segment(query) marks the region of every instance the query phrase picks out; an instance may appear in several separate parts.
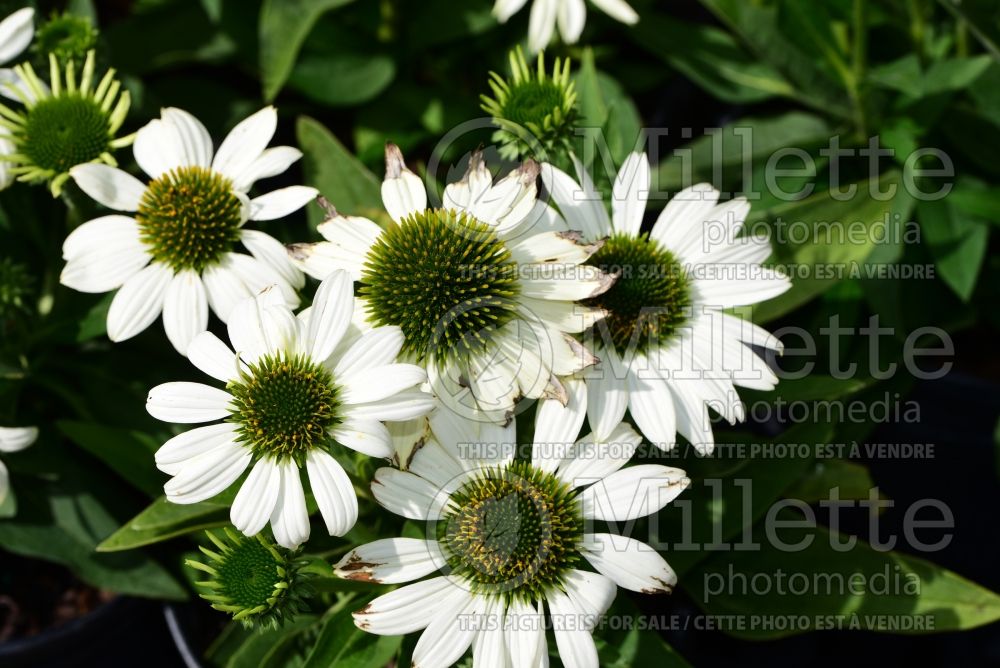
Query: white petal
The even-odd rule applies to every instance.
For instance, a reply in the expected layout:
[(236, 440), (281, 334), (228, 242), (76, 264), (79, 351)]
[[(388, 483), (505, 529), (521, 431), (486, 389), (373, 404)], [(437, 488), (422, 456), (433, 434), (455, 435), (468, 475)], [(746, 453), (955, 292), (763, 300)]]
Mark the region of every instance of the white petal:
[(378, 502), (384, 507), (400, 516), (416, 520), (435, 520), (439, 518), (440, 511), (446, 501), (440, 489), (436, 489), (427, 481), (412, 473), (386, 467), (376, 470), (371, 486), (373, 494)]
[(275, 462), (267, 458), (262, 458), (254, 465), (235, 498), (231, 510), (231, 523), (246, 536), (253, 536), (263, 530), (275, 509), (281, 485), (281, 476), (279, 467)]
[(208, 305), (206, 291), (198, 273), (192, 270), (185, 270), (173, 276), (167, 288), (163, 305), (163, 317), (164, 327), (168, 338), (178, 352), (185, 356), (193, 338), (206, 330), (208, 325)]
[(650, 238), (659, 242), (670, 250), (683, 248), (692, 243), (699, 243), (705, 232), (705, 221), (709, 219), (720, 194), (714, 187), (706, 183), (701, 183), (682, 190), (671, 199), (660, 214), (651, 231)]
[(606, 438), (596, 439), (594, 434), (589, 434), (575, 443), (569, 456), (564, 459), (559, 468), (558, 475), (565, 483), (574, 486), (582, 486), (604, 478), (623, 467), (632, 457), (643, 438), (627, 423), (620, 423)]
[(274, 287), (280, 292), (281, 300), (289, 307), (293, 309), (298, 307), (301, 302), (295, 289), (284, 280), (279, 273), (274, 270), (267, 264), (250, 255), (235, 252), (225, 253), (221, 265), (235, 274), (246, 286), (253, 295)]
[(237, 443), (228, 443), (186, 461), (182, 470), (164, 485), (164, 491), (169, 501), (179, 504), (193, 504), (211, 498), (224, 491), (241, 476), (250, 462), (252, 456), (250, 450)]
[(271, 177), (283, 173), (295, 162), (301, 158), (302, 154), (299, 149), (287, 146), (277, 146), (263, 151), (260, 156), (248, 165), (246, 169), (237, 176), (232, 177), (234, 190), (248, 192), (257, 180)]
[(427, 380), (427, 375), (422, 367), (412, 364), (388, 364), (374, 367), (349, 376), (341, 377), (339, 381), (342, 387), (341, 400), (346, 404), (362, 404), (387, 399), (393, 395), (420, 384)]
[(212, 332), (206, 331), (194, 337), (188, 349), (188, 358), (194, 366), (211, 377), (227, 383), (239, 377), (236, 354)]
[(513, 259), (523, 264), (579, 264), (584, 262), (599, 249), (600, 244), (585, 242), (581, 232), (576, 231), (550, 231), (520, 238), (517, 242), (507, 244)]
[(523, 277), (521, 281), (522, 295), (540, 299), (574, 301), (590, 298), (603, 293), (613, 284), (613, 277), (594, 266), (584, 265), (539, 264), (522, 266)]
[(172, 126), (180, 143), (180, 151), (183, 158), (183, 165), (208, 168), (211, 162), (213, 146), (209, 133), (202, 123), (189, 112), (176, 108), (163, 108), (161, 112), (161, 117), (165, 123)]
[(223, 390), (203, 384), (190, 382), (169, 382), (157, 386), (150, 390), (147, 399), (146, 410), (154, 417), (165, 422), (182, 423), (194, 423), (207, 422), (228, 417), (231, 412), (231, 395)]
[(556, 592), (547, 598), (560, 659), (567, 668), (599, 668), (597, 651), (591, 634), (594, 627), (615, 597), (615, 583), (604, 576), (580, 571), (571, 571), (566, 582), (566, 592)]
[(284, 217), (300, 209), (316, 198), (318, 192), (315, 188), (304, 186), (289, 186), (255, 198), (250, 201), (249, 219), (256, 221), (266, 221)]
[[(60, 283), (80, 292), (99, 293), (110, 291), (120, 287), (140, 271), (150, 262), (151, 258), (137, 237), (130, 239), (118, 239), (107, 246), (69, 259), (60, 276)], [(88, 223), (73, 232), (80, 232)]]
[(371, 247), (382, 233), (382, 228), (372, 221), (365, 217), (335, 215), (317, 226), (317, 231), (328, 241), (342, 248), (345, 252), (358, 256), (362, 259), (367, 254)]
[(563, 381), (569, 399), (566, 405), (555, 399), (544, 399), (539, 402), (535, 421), (534, 444), (532, 454), (532, 465), (549, 472), (554, 472), (561, 460), (567, 455), (570, 445), (574, 443), (579, 435), (587, 410), (587, 387), (581, 379), (568, 378)]
[(458, 661), (470, 646), (478, 630), (476, 622), (480, 620), (486, 606), (486, 598), (468, 594), (463, 598), (459, 598), (449, 606), (443, 606), (421, 635), (413, 651), (412, 664), (417, 666), (430, 665), (449, 666)]
[(39, 432), (37, 427), (0, 427), (0, 452), (11, 453), (23, 450), (31, 445), (37, 440)]
[(426, 480), (434, 487), (444, 490), (447, 494), (455, 491), (462, 482), (467, 479), (467, 469), (471, 468), (472, 462), (459, 451), (460, 443), (452, 443), (447, 448), (441, 445), (439, 441), (432, 436), (424, 436), (422, 441), (418, 442), (413, 448), (407, 459), (402, 462), (406, 469)]
[(390, 459), (394, 453), (391, 437), (385, 425), (377, 420), (353, 420), (347, 420), (330, 430), (330, 435), (340, 444), (369, 456), (386, 459)]
[(237, 124), (220, 145), (212, 164), (212, 169), (234, 180), (239, 178), (262, 154), (273, 136), (277, 126), (277, 115), (275, 109), (269, 106), (259, 111)]
[(335, 377), (349, 376), (373, 368), (389, 364), (395, 361), (404, 343), (404, 336), (401, 329), (395, 326), (382, 326), (369, 330), (356, 340), (338, 361), (334, 369)]
[(508, 630), (508, 647), (512, 666), (546, 666), (548, 659), (547, 643), (545, 636), (545, 624), (544, 609), (540, 601), (537, 608), (516, 599), (510, 602), (506, 615)]
[(443, 568), (446, 563), (436, 540), (425, 540), (399, 537), (378, 540), (354, 549), (342, 558), (334, 567), (335, 574), (343, 578), (383, 584), (395, 584), (414, 581)]
[(605, 356), (605, 350), (596, 352), (602, 358), (602, 362), (596, 367), (588, 372), (587, 378), (588, 402), (587, 407), (589, 425), (598, 439), (606, 437), (624, 418), (628, 403), (628, 394), (625, 379), (616, 377), (617, 372), (626, 372)]
[(228, 325), (229, 337), (239, 358), (251, 364), (255, 363), (264, 355), (282, 352), (293, 352), (298, 349), (299, 323), (291, 311), (283, 302), (279, 290), (267, 290), (257, 296), (243, 300), (232, 311)]
[(206, 288), (210, 306), (213, 312), (224, 322), (228, 322), (231, 312), (239, 302), (252, 296), (250, 289), (240, 277), (228, 267), (222, 264), (217, 264), (207, 267), (202, 274), (202, 279)]
[(416, 387), (396, 394), (385, 399), (368, 403), (348, 406), (344, 408), (345, 416), (354, 419), (376, 419), (386, 421), (402, 421), (422, 417), (432, 410), (435, 404), (435, 399), (432, 395)]
[(645, 154), (632, 152), (621, 168), (613, 186), (612, 208), (613, 212), (613, 224), (616, 232), (632, 237), (638, 236), (642, 222), (650, 187), (650, 169), (648, 160)]
[(558, 25), (560, 33), (564, 42), (568, 44), (574, 44), (578, 41), (586, 22), (586, 8), (583, 0), (563, 0), (559, 8), (558, 17)]
[(496, 0), (493, 10), (494, 15), (500, 23), (505, 23), (517, 12), (526, 4), (527, 0)]
[(570, 176), (561, 170), (549, 164), (542, 165), (541, 176), (542, 180), (566, 221), (570, 229), (582, 232), (585, 240), (592, 242), (611, 235), (611, 222), (600, 196), (595, 191), (591, 180), (582, 164), (576, 162), (578, 177), (582, 179), (579, 184)]
[(677, 576), (660, 554), (648, 545), (632, 538), (604, 533), (586, 534), (583, 544), (579, 545), (582, 554), (598, 572), (613, 580), (618, 586), (634, 591), (650, 594), (669, 593), (677, 583)]
[(690, 483), (683, 470), (658, 465), (646, 464), (628, 467), (612, 474), (584, 490), (579, 497), (584, 517), (609, 521), (623, 521), (649, 515), (657, 512), (681, 493)]
[(70, 233), (63, 242), (62, 250), (64, 259), (71, 260), (107, 252), (121, 248), (129, 248), (138, 245), (141, 249), (140, 234), (137, 222), (131, 217), (116, 214), (99, 217), (84, 223)]
[(302, 486), (298, 467), (292, 460), (278, 465), (281, 479), (280, 489), (277, 502), (271, 516), (272, 531), (277, 543), (288, 549), (295, 549), (309, 538), (310, 527), (304, 492)]
[(98, 163), (85, 163), (73, 167), (70, 171), (70, 175), (79, 187), (89, 196), (101, 204), (113, 210), (132, 212), (137, 211), (141, 200), (147, 187), (132, 175), (118, 168)]
[(339, 271), (322, 280), (314, 298), (309, 321), (308, 333), (306, 337), (309, 357), (318, 362), (326, 361), (334, 351), (350, 324), (354, 308), (353, 286), (350, 276), (345, 272)]
[(167, 288), (173, 276), (172, 270), (165, 265), (158, 263), (153, 263), (141, 270), (126, 281), (113, 298), (107, 317), (107, 329), (109, 338), (116, 343), (132, 337), (144, 330), (155, 321), (161, 312)]
[(707, 306), (721, 308), (750, 305), (765, 301), (782, 294), (792, 287), (790, 280), (778, 271), (771, 268), (760, 268), (758, 274), (753, 277), (742, 280), (697, 280), (697, 288), (701, 302)]
[(536, 53), (545, 49), (551, 39), (557, 20), (558, 0), (535, 0), (532, 6), (529, 19), (529, 27), (528, 44), (530, 53)]
[(176, 475), (183, 470), (185, 462), (222, 446), (234, 443), (236, 438), (237, 428), (233, 423), (221, 423), (192, 429), (171, 438), (160, 447), (155, 454), (155, 462), (158, 469), (170, 475)]
[(34, 10), (29, 7), (14, 12), (5, 18), (0, 24), (0, 63), (5, 63), (11, 61), (19, 55), (28, 47), (34, 34)]
[(639, 18), (638, 14), (623, 0), (591, 0), (593, 4), (613, 18), (625, 24), (632, 25), (638, 22)]
[(386, 147), (386, 175), (381, 187), (383, 203), (391, 218), (398, 223), (412, 213), (422, 211), (427, 208), (427, 197), (425, 188), (420, 178), (406, 167), (403, 156), (398, 147), (389, 143)]
[(6, 502), (11, 489), (8, 470), (5, 464), (0, 460), (0, 506)]
[(487, 600), (482, 620), (482, 625), (478, 628), (472, 644), (473, 662), (473, 668), (507, 668), (510, 664), (509, 654), (507, 648), (507, 633), (504, 625), (506, 602), (499, 598), (492, 598)]
[(301, 289), (305, 283), (305, 277), (292, 260), (283, 244), (273, 237), (261, 231), (244, 228), (241, 232), (241, 241), (254, 257), (271, 268), (285, 281), (291, 286)]
[(442, 607), (450, 607), (455, 599), (468, 597), (468, 592), (451, 578), (446, 576), (440, 576), (411, 584), (380, 596), (354, 614), (355, 623), (358, 627), (367, 632), (380, 635), (402, 635), (424, 628), (435, 618)]
[(342, 536), (354, 527), (358, 516), (358, 503), (352, 482), (342, 467), (332, 456), (325, 452), (314, 450), (307, 455), (306, 464), (310, 485), (327, 528), (328, 533), (333, 536)]
[(646, 438), (663, 450), (671, 450), (676, 443), (676, 421), (673, 396), (666, 382), (656, 378), (641, 378), (635, 373), (629, 373), (627, 377), (628, 395), (630, 412), (637, 425)]
[(140, 168), (153, 179), (158, 178), (171, 170), (185, 165), (186, 158), (177, 129), (171, 124), (166, 123), (161, 119), (154, 119), (138, 131), (133, 146), (133, 154)]

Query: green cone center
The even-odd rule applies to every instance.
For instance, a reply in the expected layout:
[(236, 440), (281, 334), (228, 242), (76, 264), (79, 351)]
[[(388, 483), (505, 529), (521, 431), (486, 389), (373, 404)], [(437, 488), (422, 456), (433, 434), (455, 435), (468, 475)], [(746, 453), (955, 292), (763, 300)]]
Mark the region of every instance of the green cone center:
[(560, 585), (565, 574), (580, 559), (575, 546), (583, 536), (583, 521), (575, 493), (570, 487), (551, 474), (540, 471), (523, 462), (515, 462), (508, 467), (483, 470), (451, 496), (451, 510), (439, 524), (439, 539), (453, 574), (463, 577), (478, 591), (531, 601), (541, 599), (546, 592)]
[(74, 93), (66, 93), (60, 96), (43, 98), (28, 110), (22, 136), (20, 150), (38, 167), (61, 174), (76, 165), (92, 162), (111, 149), (112, 136), (109, 115), (93, 99)]
[(215, 567), (217, 571), (218, 592), (227, 598), (229, 604), (244, 610), (252, 610), (271, 607), (276, 594), (276, 586), (284, 580), (285, 561), (277, 558), (265, 545), (254, 539), (244, 539), (233, 545), (231, 549)]
[(255, 456), (277, 459), (293, 458), (300, 463), (311, 449), (326, 446), (330, 439), (328, 430), (340, 423), (338, 390), (329, 371), (302, 356), (287, 356), (281, 353), (263, 357), (229, 387), (233, 399), (234, 411), (232, 420), (238, 424), (240, 437), (252, 450)]
[(432, 354), (442, 359), (482, 350), (491, 342), (492, 334), (513, 318), (519, 293), (518, 266), (507, 247), (488, 226), (464, 213), (448, 210), (426, 210), (412, 215), (384, 232), (369, 252), (363, 268), (360, 293), (367, 301), (368, 315), (375, 325), (399, 325), (405, 336), (404, 351), (420, 360)]
[(240, 240), (243, 205), (234, 192), (230, 180), (215, 172), (201, 167), (180, 167), (165, 173), (150, 183), (143, 195), (136, 216), (141, 236), (154, 258), (176, 270), (191, 269), (199, 271), (216, 262)]
[(689, 319), (692, 304), (690, 279), (677, 259), (657, 242), (643, 235), (638, 238), (615, 234), (589, 259), (588, 264), (617, 275), (617, 280), (609, 290), (595, 298), (585, 301), (588, 305), (602, 307), (608, 311), (608, 317), (595, 325), (596, 341), (614, 345), (620, 355), (629, 350), (643, 352), (651, 345), (668, 343)]
[(511, 87), (509, 96), (504, 102), (501, 116), (506, 119), (522, 125), (535, 124), (541, 127), (545, 124), (546, 118), (551, 116), (555, 110), (565, 106), (565, 96), (563, 88), (551, 80), (530, 80), (516, 83)]

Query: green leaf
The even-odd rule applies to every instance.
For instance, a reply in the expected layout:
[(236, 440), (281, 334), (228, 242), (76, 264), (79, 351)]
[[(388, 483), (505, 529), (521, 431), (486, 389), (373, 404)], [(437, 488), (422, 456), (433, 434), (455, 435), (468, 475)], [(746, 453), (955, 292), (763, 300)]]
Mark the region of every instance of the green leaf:
[(101, 552), (116, 552), (130, 550), (201, 530), (227, 524), (229, 509), (235, 488), (231, 488), (229, 492), (207, 501), (194, 504), (174, 504), (161, 497), (99, 544), (96, 549)]
[(963, 216), (946, 199), (922, 201), (917, 212), (925, 242), (935, 259), (936, 266), (943, 281), (966, 303), (971, 297), (987, 251), (989, 229), (986, 223)]
[(792, 97), (795, 91), (782, 75), (767, 64), (755, 59), (742, 48), (731, 35), (714, 27), (698, 23), (688, 23), (662, 15), (644, 15), (641, 21), (628, 32), (639, 44), (668, 63), (714, 96), (731, 103), (748, 103), (761, 101), (775, 96)]
[[(346, 214), (364, 215), (381, 209), (381, 185), (379, 179), (349, 152), (339, 140), (322, 125), (309, 117), (299, 117), (296, 128), (299, 145), (304, 155), (304, 167), (307, 183), (315, 187), (340, 211)], [(310, 207), (309, 213), (311, 222), (319, 222), (322, 214), (314, 207)]]
[(79, 322), (76, 337), (76, 341), (81, 343), (106, 335), (106, 324), (108, 312), (115, 293), (112, 292), (104, 296), (98, 301), (94, 305)]
[(377, 54), (347, 53), (336, 53), (304, 57), (295, 65), (287, 84), (316, 102), (336, 107), (357, 105), (369, 101), (383, 91), (394, 79), (396, 72), (395, 62), (388, 56)]
[(330, 666), (341, 668), (380, 668), (389, 664), (401, 645), (402, 636), (380, 636), (367, 633), (359, 629), (355, 624), (351, 612), (363, 606), (351, 603), (347, 608), (332, 615), (325, 620), (311, 652), (307, 656), (302, 668), (326, 668)]
[(817, 459), (803, 477), (785, 492), (784, 496), (801, 500), (811, 504), (830, 498), (831, 490), (838, 489), (839, 499), (852, 500), (868, 499), (870, 490), (876, 487), (867, 468), (861, 464), (841, 459)]
[(58, 429), (75, 443), (105, 463), (114, 470), (124, 479), (140, 490), (151, 496), (158, 494), (162, 485), (162, 478), (153, 464), (155, 451), (163, 444), (145, 433), (90, 423), (64, 420), (57, 422)]
[[(687, 579), (702, 584), (688, 589), (707, 613), (758, 619), (772, 617), (795, 618), (802, 626), (735, 630), (734, 635), (758, 640), (785, 636), (807, 631), (835, 616), (845, 615), (845, 624), (856, 623), (860, 629), (901, 633), (926, 633), (926, 628), (890, 628), (884, 625), (890, 620), (932, 622), (930, 629), (936, 632), (971, 629), (1000, 619), (1000, 596), (950, 571), (923, 559), (889, 551), (878, 551), (862, 541), (846, 551), (834, 549), (830, 541), (846, 539), (823, 527), (771, 527), (785, 544), (795, 544), (803, 540), (812, 540), (804, 549), (779, 549), (766, 538), (767, 527), (759, 526), (753, 540), (762, 546), (758, 551), (719, 552), (707, 560)], [(801, 515), (787, 509), (778, 514), (780, 521), (803, 520)], [(806, 593), (789, 591), (792, 574), (806, 587)], [(784, 593), (778, 593), (777, 576), (778, 572), (786, 574)], [(742, 582), (758, 582), (754, 592)], [(769, 583), (770, 591), (763, 591), (764, 583)]]
[[(895, 200), (903, 196), (900, 172), (891, 171), (872, 181), (855, 184), (857, 190), (851, 198), (836, 200), (832, 191), (827, 190), (800, 201), (772, 208), (766, 215), (774, 224), (783, 224), (787, 228), (804, 226), (808, 233), (796, 234), (801, 243), (789, 243), (775, 246), (775, 256), (779, 264), (808, 269), (807, 275), (793, 275), (791, 289), (774, 299), (754, 306), (753, 313), (754, 322), (765, 322), (784, 314), (811, 300), (845, 278), (863, 278), (882, 267), (882, 263), (865, 263), (876, 247), (880, 235), (875, 227), (892, 228), (885, 221), (892, 221)], [(877, 188), (880, 193), (894, 187), (894, 196), (887, 199), (877, 199), (873, 194)], [(852, 228), (860, 231), (849, 235)]]
[(671, 647), (655, 629), (641, 628), (642, 613), (630, 597), (619, 595), (607, 615), (616, 618), (629, 618), (637, 622), (626, 629), (606, 627), (594, 638), (599, 652), (600, 665), (609, 668), (631, 668), (635, 666), (655, 666), (659, 668), (689, 668), (690, 664)]
[(281, 89), (292, 71), (297, 56), (304, 41), (320, 16), (330, 10), (349, 4), (353, 0), (264, 0), (261, 10), (259, 26), (260, 48), (260, 65), (263, 87), (263, 94), (266, 101), (272, 101)]
[(17, 511), (17, 503), (15, 491), (8, 481), (8, 487), (3, 497), (0, 497), (0, 519), (5, 519), (15, 516)]

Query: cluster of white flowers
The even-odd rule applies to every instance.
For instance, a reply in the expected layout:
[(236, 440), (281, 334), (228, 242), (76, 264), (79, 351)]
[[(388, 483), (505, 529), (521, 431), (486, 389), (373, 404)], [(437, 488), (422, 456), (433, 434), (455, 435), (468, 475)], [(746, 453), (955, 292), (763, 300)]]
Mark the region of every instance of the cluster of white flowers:
[[(669, 202), (648, 233), (641, 232), (651, 180), (647, 156), (631, 154), (614, 181), (609, 210), (579, 162), (574, 175), (530, 160), (496, 180), (478, 152), (436, 206), (395, 145), (387, 145), (382, 197), (385, 212), (374, 220), (330, 210), (318, 243), (285, 244), (246, 223), (274, 221), (302, 209), (321, 193), (301, 184), (251, 196), (258, 181), (281, 174), (302, 156), (292, 146), (269, 147), (279, 120), (271, 106), (238, 123), (216, 149), (204, 124), (186, 111), (170, 107), (128, 139), (145, 181), (117, 167), (106, 149), (66, 167), (35, 165), (30, 175), (57, 181), (62, 173), (110, 212), (77, 227), (64, 241), (62, 284), (85, 293), (115, 292), (107, 317), (107, 334), (115, 343), (138, 335), (161, 317), (169, 343), (216, 384), (170, 381), (149, 391), (147, 412), (166, 423), (203, 425), (170, 438), (155, 455), (169, 502), (198, 504), (240, 483), (231, 508), (231, 524), (248, 537), (269, 529), (278, 545), (294, 551), (310, 538), (310, 498), (330, 536), (345, 536), (359, 519), (358, 486), (390, 512), (429, 524), (428, 539), (387, 538), (351, 550), (335, 567), (340, 577), (408, 585), (378, 598), (356, 614), (357, 626), (376, 634), (403, 634), (425, 629), (414, 651), (414, 664), (446, 667), (473, 649), (476, 665), (546, 665), (545, 615), (584, 622), (554, 625), (559, 654), (566, 666), (598, 666), (592, 630), (620, 587), (639, 592), (670, 592), (677, 578), (662, 556), (634, 538), (592, 531), (590, 521), (625, 522), (656, 513), (688, 486), (685, 471), (657, 464), (628, 465), (643, 439), (668, 452), (682, 436), (704, 454), (714, 447), (709, 407), (732, 423), (745, 417), (735, 386), (771, 389), (777, 380), (758, 353), (781, 348), (773, 335), (724, 311), (770, 299), (790, 287), (786, 277), (760, 266), (771, 251), (766, 241), (738, 237), (750, 205), (742, 198), (719, 203), (719, 193), (705, 184), (682, 191)], [(578, 39), (585, 19), (584, 0), (535, 0), (531, 15), (531, 47), (544, 47), (557, 24), (566, 42)], [(22, 13), (0, 24), (0, 60), (26, 45)], [(9, 91), (30, 83), (24, 104), (59, 101), (59, 89), (43, 90), (30, 69), (18, 69)], [(89, 59), (78, 88), (108, 109), (118, 89), (105, 81), (92, 90), (93, 60)], [(523, 455), (517, 447), (516, 414), (535, 404), (534, 440)], [(0, 429), (0, 452), (29, 446), (37, 429)], [(597, 6), (627, 24), (638, 19), (622, 0), (593, 0)], [(371, 481), (358, 479), (355, 452), (385, 461)], [(724, 243), (707, 243), (706, 223), (723, 222), (732, 232)], [(712, 268), (733, 264), (760, 269), (736, 280)], [(496, 15), (504, 22), (526, 2), (497, 0)], [(320, 281), (309, 306), (297, 311), (307, 276)], [(209, 330), (211, 312), (227, 327), (229, 346)], [(0, 463), (0, 504), (7, 492), (7, 472)]]

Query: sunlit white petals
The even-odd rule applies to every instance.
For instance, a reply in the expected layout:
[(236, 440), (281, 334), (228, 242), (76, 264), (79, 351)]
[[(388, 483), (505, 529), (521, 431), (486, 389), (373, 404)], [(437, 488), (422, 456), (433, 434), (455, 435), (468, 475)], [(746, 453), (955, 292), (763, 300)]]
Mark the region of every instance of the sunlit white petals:
[(237, 437), (235, 425), (228, 423), (220, 423), (188, 430), (170, 439), (161, 446), (155, 454), (155, 462), (158, 469), (170, 475), (175, 475), (183, 469), (186, 462), (196, 457), (203, 455), (220, 447), (233, 444)]
[(219, 147), (211, 164), (212, 169), (232, 179), (237, 179), (261, 156), (274, 134), (277, 126), (277, 114), (275, 108), (269, 106), (259, 111), (236, 125), (230, 132)]
[(132, 212), (137, 211), (146, 186), (133, 176), (118, 168), (100, 163), (85, 163), (73, 167), (70, 171), (70, 176), (87, 195), (112, 210)]
[(250, 463), (251, 457), (249, 450), (234, 442), (230, 442), (203, 454), (186, 461), (184, 467), (164, 485), (164, 492), (170, 502), (180, 504), (192, 504), (204, 501), (224, 491), (240, 477)]
[(645, 593), (669, 593), (677, 583), (677, 576), (664, 559), (649, 545), (628, 537), (603, 533), (588, 535), (587, 542), (581, 545), (581, 553), (598, 572), (611, 579), (620, 587), (634, 591)]
[(315, 188), (304, 186), (290, 186), (282, 189), (273, 191), (251, 200), (249, 215), (250, 220), (259, 221), (272, 220), (286, 216), (300, 209), (316, 198), (318, 192)]
[(385, 584), (394, 584), (413, 581), (439, 570), (445, 565), (445, 560), (436, 540), (425, 540), (401, 537), (378, 540), (353, 550), (343, 557), (334, 567), (334, 571), (338, 576), (348, 579)]
[(399, 222), (411, 214), (426, 209), (427, 203), (427, 197), (422, 180), (406, 167), (402, 154), (397, 146), (389, 143), (386, 148), (386, 174), (381, 188), (383, 203), (387, 211), (394, 221)]
[(305, 498), (298, 467), (293, 461), (287, 461), (276, 465), (280, 472), (280, 487), (276, 504), (270, 519), (273, 534), (277, 543), (288, 549), (296, 549), (307, 540), (310, 534), (310, 527)]
[(340, 444), (369, 456), (386, 459), (391, 458), (394, 452), (390, 436), (386, 427), (381, 421), (370, 419), (352, 419), (344, 422), (330, 431), (331, 436)]
[(315, 361), (324, 361), (328, 359), (349, 327), (354, 307), (353, 287), (349, 275), (341, 271), (333, 274), (324, 280), (320, 285), (315, 296), (310, 314), (307, 337), (308, 353)]
[(155, 321), (161, 313), (168, 286), (173, 277), (172, 271), (163, 264), (153, 263), (126, 280), (113, 299), (107, 316), (107, 330), (109, 338), (113, 341), (118, 342), (131, 338), (144, 330)]
[(581, 495), (582, 513), (587, 518), (608, 521), (623, 521), (649, 515), (658, 511), (675, 498), (690, 484), (683, 471), (659, 465), (636, 465), (618, 471), (586, 488)]
[(275, 508), (281, 488), (281, 470), (275, 462), (265, 458), (257, 461), (234, 500), (231, 512), (231, 521), (234, 527), (247, 535), (256, 535), (267, 525)]
[(29, 45), (34, 34), (34, 10), (29, 7), (16, 11), (9, 15), (0, 22), (0, 63), (6, 63), (12, 60), (22, 53)]
[(289, 256), (284, 245), (270, 235), (257, 230), (243, 229), (241, 233), (241, 241), (255, 258), (266, 265), (280, 276), (282, 280), (291, 286), (298, 289), (303, 287), (305, 283), (305, 277)]
[(303, 156), (299, 149), (288, 146), (277, 146), (265, 150), (238, 175), (232, 177), (234, 189), (248, 192), (257, 180), (275, 176), (284, 172)]
[(192, 340), (199, 334), (205, 331), (208, 325), (209, 309), (206, 290), (199, 275), (191, 270), (185, 270), (173, 276), (167, 288), (163, 305), (163, 314), (164, 328), (168, 338), (178, 352), (185, 355)]
[(207, 291), (209, 303), (213, 312), (224, 322), (228, 322), (231, 312), (239, 302), (252, 296), (251, 290), (238, 275), (224, 264), (209, 266), (202, 274), (202, 278)]
[(357, 520), (358, 512), (358, 504), (352, 483), (341, 465), (331, 456), (325, 452), (313, 451), (306, 457), (306, 465), (311, 487), (329, 534), (335, 536), (342, 536), (352, 528)]
[(148, 394), (146, 407), (151, 416), (166, 422), (181, 423), (194, 423), (209, 422), (227, 417), (230, 412), (231, 395), (223, 390), (204, 384), (189, 382), (168, 382), (155, 387)]
[(641, 226), (650, 187), (650, 169), (648, 160), (644, 154), (632, 153), (626, 160), (618, 174), (613, 187), (612, 196), (613, 224), (616, 232), (630, 236), (637, 236)]
[(412, 473), (389, 468), (381, 468), (376, 472), (372, 482), (372, 492), (378, 502), (388, 510), (409, 519), (420, 520), (437, 520), (446, 498), (426, 480)]
[[(574, 44), (579, 40), (586, 22), (586, 6), (583, 0), (533, 0), (529, 20), (528, 46), (531, 52), (541, 51), (548, 45), (557, 27), (563, 42), (567, 44)], [(638, 21), (638, 14), (623, 0), (591, 0), (594, 5), (613, 18), (623, 23), (631, 25)], [(527, 0), (496, 0), (493, 12), (499, 22), (504, 23), (525, 6)]]
[(0, 427), (0, 452), (9, 453), (18, 452), (25, 449), (34, 444), (38, 437), (39, 431), (37, 427), (31, 426), (27, 427)]
[(367, 632), (380, 635), (399, 635), (413, 632), (425, 628), (442, 608), (451, 608), (454, 600), (468, 598), (468, 593), (450, 577), (439, 576), (405, 586), (378, 597), (359, 611), (354, 613), (355, 624), (361, 629)]

